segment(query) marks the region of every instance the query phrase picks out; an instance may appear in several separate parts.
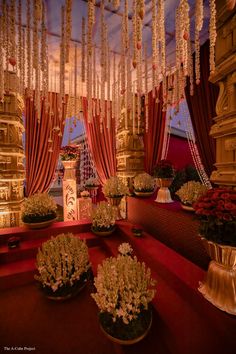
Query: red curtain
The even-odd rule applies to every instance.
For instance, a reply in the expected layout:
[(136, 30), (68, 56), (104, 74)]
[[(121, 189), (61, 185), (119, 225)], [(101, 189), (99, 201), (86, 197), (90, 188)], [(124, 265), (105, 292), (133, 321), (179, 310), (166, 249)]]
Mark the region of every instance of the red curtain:
[(185, 89), (185, 93), (188, 106), (196, 139), (196, 142), (202, 162), (206, 172), (209, 177), (214, 168), (215, 158), (215, 140), (209, 136), (210, 129), (213, 124), (213, 119), (216, 115), (215, 108), (219, 90), (217, 86), (208, 81), (209, 75), (209, 40), (203, 45), (201, 46), (200, 53), (200, 67), (201, 79), (199, 85), (194, 84), (194, 95), (190, 96), (190, 88), (189, 79)]
[(38, 192), (44, 192), (48, 190), (52, 182), (57, 164), (58, 160), (62, 137), (58, 136), (58, 132), (53, 131), (51, 137), (53, 142), (51, 144), (52, 148), (52, 152), (49, 152), (49, 145), (48, 140), (53, 127), (60, 127), (62, 133), (63, 135), (64, 128), (63, 121), (65, 117), (66, 105), (63, 105), (62, 118), (59, 120), (59, 98), (57, 93), (50, 93), (48, 97), (49, 109), (45, 110), (45, 106), (42, 102), (41, 113), (41, 118), (39, 124), (37, 120), (34, 104), (34, 100), (27, 98), (25, 105), (26, 137), (25, 145), (26, 165), (26, 195), (29, 196)]
[(166, 112), (162, 111), (163, 104), (162, 85), (160, 87), (154, 98), (152, 92), (149, 92), (148, 99), (148, 128), (149, 126), (148, 132), (145, 132), (144, 136), (145, 166), (145, 171), (152, 175), (154, 166), (160, 161), (161, 157), (164, 138), (165, 125), (166, 117)]
[(107, 128), (106, 117), (104, 122), (102, 132), (100, 129), (100, 116), (96, 115), (91, 122), (88, 122), (88, 103), (86, 98), (84, 98), (83, 103), (84, 119), (88, 142), (98, 175), (99, 179), (103, 185), (109, 177), (116, 175), (116, 156), (115, 133), (115, 123), (113, 119), (111, 119), (111, 125), (110, 129)]

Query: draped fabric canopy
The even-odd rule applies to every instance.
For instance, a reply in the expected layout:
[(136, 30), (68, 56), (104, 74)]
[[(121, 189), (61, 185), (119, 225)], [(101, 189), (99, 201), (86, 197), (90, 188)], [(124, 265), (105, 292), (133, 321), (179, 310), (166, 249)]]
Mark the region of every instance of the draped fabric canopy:
[[(27, 98), (25, 105), (26, 137), (25, 148), (26, 164), (26, 195), (29, 196), (38, 192), (44, 192), (48, 191), (53, 179), (58, 160), (62, 137), (59, 136), (55, 131), (51, 134), (53, 126), (60, 127), (62, 134), (64, 130), (63, 120), (64, 120), (66, 109), (66, 104), (64, 105), (61, 118), (59, 114), (59, 98), (57, 93), (49, 93), (48, 98), (48, 109), (45, 108), (45, 104), (42, 102), (40, 123), (37, 118), (33, 99)], [(50, 144), (47, 142), (50, 136), (52, 139), (52, 152), (49, 152)]]
[(145, 171), (150, 174), (153, 174), (153, 169), (158, 162), (160, 161), (161, 157), (164, 138), (165, 125), (166, 117), (166, 112), (162, 112), (163, 105), (162, 84), (159, 89), (156, 93), (155, 97), (153, 97), (153, 93), (149, 91), (148, 100), (148, 131), (144, 135), (145, 166)]
[(206, 172), (209, 177), (214, 168), (215, 159), (215, 140), (209, 136), (210, 129), (213, 124), (213, 119), (216, 115), (215, 108), (219, 90), (217, 86), (209, 82), (208, 80), (210, 72), (209, 69), (209, 40), (200, 48), (200, 66), (201, 80), (199, 85), (194, 84), (194, 95), (190, 96), (190, 85), (188, 81), (185, 91), (186, 98), (188, 106), (196, 139), (196, 142), (202, 162)]
[(90, 123), (88, 117), (88, 103), (86, 97), (83, 100), (83, 106), (85, 127), (89, 146), (96, 169), (101, 183), (104, 184), (107, 179), (112, 176), (116, 176), (116, 154), (115, 131), (115, 123), (113, 119), (111, 121), (111, 125), (109, 130), (107, 127), (107, 116), (102, 124), (102, 131), (101, 128), (100, 116), (97, 113)]

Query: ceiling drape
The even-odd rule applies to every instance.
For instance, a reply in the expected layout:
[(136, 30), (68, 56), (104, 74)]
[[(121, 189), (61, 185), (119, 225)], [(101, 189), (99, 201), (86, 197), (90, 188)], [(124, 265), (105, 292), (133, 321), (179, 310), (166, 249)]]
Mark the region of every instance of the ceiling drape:
[[(63, 122), (65, 117), (66, 109), (66, 104), (63, 105), (62, 114), (59, 114), (60, 107), (59, 106), (59, 95), (56, 93), (48, 93), (48, 109), (46, 109), (43, 100), (41, 107), (41, 117), (39, 122), (38, 122), (35, 109), (34, 100), (27, 98), (25, 104), (25, 122), (26, 134), (25, 147), (26, 169), (26, 195), (29, 196), (39, 192), (47, 192), (53, 180), (58, 160), (62, 137), (58, 135), (58, 130), (52, 130), (53, 127), (60, 127), (63, 136), (64, 127)], [(50, 136), (52, 140), (51, 146), (48, 142)], [(52, 148), (52, 152), (49, 152), (50, 145)]]
[(156, 92), (154, 98), (151, 90), (148, 95), (148, 131), (144, 135), (144, 148), (145, 154), (144, 161), (145, 171), (151, 175), (155, 166), (161, 159), (163, 145), (165, 128), (166, 112), (162, 112), (163, 104), (162, 84), (161, 84), (158, 91)]
[[(109, 129), (107, 127), (107, 115), (102, 125), (102, 130), (101, 128), (100, 115), (96, 114), (89, 123), (88, 114), (88, 102), (86, 98), (83, 98), (83, 106), (85, 127), (89, 146), (92, 156), (101, 184), (104, 184), (106, 180), (112, 176), (116, 176), (116, 153), (115, 130), (115, 124), (114, 119), (111, 119), (111, 125)], [(104, 103), (107, 105), (107, 102)], [(107, 112), (107, 109), (104, 110)]]
[(213, 124), (213, 119), (216, 115), (215, 108), (219, 90), (218, 86), (211, 83), (208, 80), (210, 72), (209, 69), (209, 41), (200, 47), (200, 69), (201, 79), (199, 85), (194, 84), (194, 95), (190, 96), (190, 88), (189, 79), (185, 89), (185, 93), (189, 111), (195, 135), (196, 142), (203, 165), (209, 178), (214, 168), (215, 159), (215, 140), (209, 136), (210, 129)]

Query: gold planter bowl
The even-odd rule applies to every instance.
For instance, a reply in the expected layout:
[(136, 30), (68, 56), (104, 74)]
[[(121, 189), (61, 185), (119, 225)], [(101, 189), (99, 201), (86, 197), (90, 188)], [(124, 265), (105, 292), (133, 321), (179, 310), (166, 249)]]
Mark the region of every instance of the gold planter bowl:
[(187, 211), (194, 212), (194, 208), (192, 206), (183, 204), (181, 202), (181, 205), (182, 209)]
[(51, 219), (46, 221), (34, 223), (27, 223), (23, 222), (23, 224), (27, 227), (31, 229), (38, 229), (45, 228), (49, 226), (58, 219), (56, 218), (58, 217)]
[(236, 315), (236, 247), (233, 247), (219, 244), (209, 241), (203, 237), (201, 237), (203, 244), (212, 260), (209, 265), (205, 280), (201, 283), (198, 289), (207, 300), (220, 309), (232, 315)]
[(173, 181), (173, 178), (157, 178), (156, 181), (157, 179), (157, 184), (160, 188), (164, 187), (169, 188)]
[(146, 192), (142, 191), (144, 192), (140, 191), (138, 191), (134, 190), (135, 195), (139, 197), (148, 197), (152, 196), (154, 191), (150, 191)]
[(116, 228), (115, 225), (113, 227), (106, 231), (102, 231), (96, 230), (92, 227), (91, 229), (94, 234), (98, 236), (105, 237), (109, 236), (114, 232)]
[(122, 345), (131, 345), (137, 343), (143, 339), (145, 338), (149, 331), (152, 325), (152, 317), (151, 315), (151, 319), (148, 327), (143, 334), (138, 337), (137, 338), (124, 340), (114, 337), (108, 333), (106, 331), (100, 323), (100, 327), (105, 336), (110, 340), (115, 343)]

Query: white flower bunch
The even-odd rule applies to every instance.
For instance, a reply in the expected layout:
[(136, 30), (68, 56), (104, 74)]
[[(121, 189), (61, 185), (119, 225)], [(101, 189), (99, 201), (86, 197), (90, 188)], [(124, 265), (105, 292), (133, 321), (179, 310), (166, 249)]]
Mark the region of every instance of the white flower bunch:
[(103, 192), (106, 197), (115, 197), (127, 195), (129, 191), (127, 186), (116, 176), (114, 177), (112, 177), (107, 180), (103, 187)]
[(119, 247), (118, 249), (119, 253), (125, 256), (126, 255), (130, 255), (133, 251), (133, 250), (130, 244), (128, 243), (122, 243)]
[(94, 187), (99, 186), (99, 183), (97, 178), (91, 177), (90, 178), (86, 180), (85, 185), (86, 186), (90, 187)]
[(147, 309), (150, 301), (154, 298), (156, 281), (151, 278), (151, 272), (149, 268), (146, 268), (145, 264), (138, 261), (136, 257), (133, 258), (129, 256), (118, 255), (115, 259), (115, 257), (108, 258), (100, 265), (98, 267), (97, 277), (95, 279), (95, 286), (97, 290), (92, 296), (101, 312), (106, 312), (112, 315), (114, 323), (120, 317), (126, 325), (127, 324), (138, 316), (142, 309)]
[(22, 215), (23, 217), (27, 215), (45, 215), (52, 214), (56, 213), (57, 206), (53, 198), (46, 193), (38, 193), (31, 196), (26, 199), (25, 200), (22, 207)]
[(66, 234), (61, 234), (54, 238), (53, 237), (49, 240), (43, 243), (37, 254), (37, 266), (39, 275), (35, 275), (35, 279), (41, 282), (43, 287), (47, 287), (51, 288), (53, 292), (64, 286), (73, 286), (74, 283), (78, 281), (83, 273), (87, 272), (90, 267), (88, 252), (88, 248), (85, 242), (71, 233)]
[(182, 203), (184, 204), (191, 205), (195, 203), (199, 198), (199, 197), (207, 191), (207, 187), (201, 183), (199, 182), (194, 181), (190, 181), (186, 183), (175, 193), (179, 196), (179, 197)]
[(116, 218), (116, 210), (110, 205), (106, 202), (102, 200), (92, 212), (92, 227), (99, 230), (104, 229), (104, 230), (108, 229), (115, 224)]
[(155, 183), (153, 177), (146, 173), (144, 173), (137, 175), (134, 179), (134, 187), (136, 191), (153, 191)]
[(80, 193), (81, 197), (89, 197), (90, 195), (88, 191), (83, 191)]

